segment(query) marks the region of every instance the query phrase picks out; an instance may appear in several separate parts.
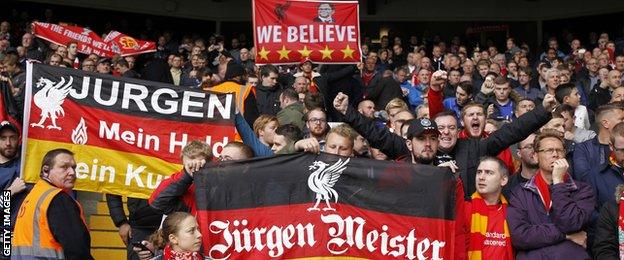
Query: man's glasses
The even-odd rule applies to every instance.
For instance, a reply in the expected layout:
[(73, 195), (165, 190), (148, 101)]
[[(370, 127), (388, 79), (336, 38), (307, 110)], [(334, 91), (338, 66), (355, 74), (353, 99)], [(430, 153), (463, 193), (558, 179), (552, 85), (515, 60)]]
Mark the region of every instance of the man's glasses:
[(326, 119), (316, 118), (312, 118), (307, 121), (310, 122), (316, 124), (326, 123)]
[(550, 148), (546, 149), (541, 149), (537, 151), (541, 153), (553, 154), (557, 153), (558, 154), (564, 154), (565, 152), (565, 150), (564, 149), (556, 148)]

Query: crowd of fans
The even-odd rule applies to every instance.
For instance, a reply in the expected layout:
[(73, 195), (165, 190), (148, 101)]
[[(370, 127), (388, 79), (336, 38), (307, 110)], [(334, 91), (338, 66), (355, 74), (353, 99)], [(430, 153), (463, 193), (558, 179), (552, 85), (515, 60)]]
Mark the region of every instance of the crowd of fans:
[[(587, 41), (570, 35), (561, 42), (555, 38), (548, 39), (546, 49), (540, 53), (532, 53), (528, 46), (511, 37), (506, 39), (504, 51), (492, 45), (483, 50), (456, 37), (449, 42), (420, 42), (414, 35), (404, 42), (400, 37), (382, 37), (378, 45), (365, 38), (361, 47), (363, 59), (356, 65), (319, 65), (307, 59), (290, 66), (255, 65), (255, 49), (244, 39), (213, 36), (208, 39), (185, 37), (176, 40), (170, 32), (158, 35), (156, 53), (137, 56), (107, 58), (77, 53), (76, 43), (61, 46), (36, 39), (25, 25), (19, 28), (4, 20), (0, 25), (0, 81), (5, 113), (22, 120), (26, 60), (105, 74), (163, 82), (187, 88), (236, 93), (237, 107), (235, 125), (242, 142), (230, 142), (215, 159), (207, 144), (197, 141), (187, 144), (182, 153), (184, 169), (161, 183), (149, 200), (128, 198), (129, 218), (125, 215), (120, 195), (107, 195), (111, 216), (128, 248), (128, 259), (149, 259), (160, 247), (165, 257), (179, 254), (198, 258), (196, 242), (201, 236), (192, 215), (172, 212), (184, 211), (194, 213), (193, 173), (209, 161), (237, 160), (303, 151), (447, 167), (457, 176), (456, 259), (617, 259), (624, 254), (622, 234), (624, 211), (618, 209), (624, 185), (624, 90), (622, 74), (624, 70), (624, 49), (606, 33), (594, 34)], [(18, 129), (12, 123), (0, 125), (0, 183), (14, 195), (17, 207), (29, 189), (19, 177)], [(65, 250), (66, 259), (87, 259), (90, 255), (87, 249)], [(171, 214), (144, 250), (137, 246), (160, 227), (162, 214)], [(192, 226), (192, 234), (178, 234), (184, 227)], [(76, 239), (86, 239), (76, 232)]]

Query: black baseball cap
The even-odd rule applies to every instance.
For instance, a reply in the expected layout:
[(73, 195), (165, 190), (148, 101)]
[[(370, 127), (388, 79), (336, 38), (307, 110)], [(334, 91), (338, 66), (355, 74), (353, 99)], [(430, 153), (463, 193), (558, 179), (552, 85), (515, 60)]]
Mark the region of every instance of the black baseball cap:
[(18, 128), (13, 124), (9, 121), (5, 120), (1, 122), (0, 123), (0, 131), (1, 131), (5, 129), (9, 129), (13, 131), (18, 134), (19, 134)]
[(434, 133), (439, 136), (439, 130), (438, 132), (437, 124), (433, 121), (427, 118), (423, 118), (421, 119), (416, 119), (411, 122), (408, 128), (407, 134), (407, 138), (411, 140), (412, 138), (420, 136), (424, 134), (425, 133)]

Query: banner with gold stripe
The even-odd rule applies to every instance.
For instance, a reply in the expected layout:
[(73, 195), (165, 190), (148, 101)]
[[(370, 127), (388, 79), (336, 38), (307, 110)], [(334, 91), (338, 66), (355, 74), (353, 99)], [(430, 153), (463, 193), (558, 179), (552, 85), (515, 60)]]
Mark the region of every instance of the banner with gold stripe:
[(256, 52), (256, 64), (287, 64), (298, 63), (308, 59), (316, 63), (357, 63), (361, 61), (359, 18), (359, 10), (358, 1), (326, 1), (292, 0), (287, 1), (279, 0), (252, 0), (253, 16), (254, 40)]
[(234, 138), (234, 121), (235, 102), (232, 94), (223, 94), (173, 86), (168, 84), (112, 76), (38, 64), (28, 63), (24, 118), (22, 153), (22, 177), (28, 182), (38, 181), (43, 156), (47, 151), (58, 148), (65, 148), (74, 152), (77, 165), (76, 171), (77, 181), (75, 189), (80, 190), (123, 195), (139, 198), (147, 198), (163, 179), (182, 168), (180, 154), (183, 147), (192, 140), (201, 140), (211, 144), (213, 154), (218, 155), (224, 145)]

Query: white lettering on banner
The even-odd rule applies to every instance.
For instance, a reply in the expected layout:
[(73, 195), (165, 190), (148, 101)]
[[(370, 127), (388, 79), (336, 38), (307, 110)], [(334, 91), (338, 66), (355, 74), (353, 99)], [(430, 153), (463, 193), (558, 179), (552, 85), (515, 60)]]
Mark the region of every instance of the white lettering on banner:
[[(439, 260), (443, 259), (440, 254), (446, 242), (430, 239), (426, 237), (417, 237), (415, 228), (405, 235), (389, 236), (387, 225), (382, 225), (381, 230), (373, 230), (365, 233), (366, 220), (360, 217), (348, 216), (344, 218), (336, 214), (321, 215), (321, 221), (329, 225), (328, 234), (331, 238), (327, 243), (326, 248), (331, 254), (338, 255), (345, 254), (349, 249), (354, 247), (360, 250), (365, 250), (372, 253), (377, 252), (381, 254), (397, 258), (402, 257), (409, 259), (424, 259)], [(291, 249), (296, 245), (300, 247), (314, 247), (317, 241), (314, 236), (314, 225), (310, 223), (304, 224), (299, 223), (295, 225), (263, 227), (247, 227), (248, 222), (245, 218), (241, 220), (226, 221), (214, 220), (209, 225), (209, 231), (214, 234), (221, 234), (224, 241), (220, 244), (213, 244), (209, 251), (209, 257), (215, 259), (228, 259), (233, 252), (239, 253), (244, 252), (261, 251), (266, 247), (268, 251), (268, 255), (273, 258), (279, 258), (283, 254), (285, 249)]]
[(141, 128), (139, 128), (137, 133), (130, 131), (124, 131), (120, 133), (120, 123), (112, 123), (109, 127), (105, 121), (100, 120), (99, 137), (105, 139), (117, 141), (121, 140), (128, 144), (147, 150), (151, 149), (156, 152), (160, 150), (160, 139), (157, 135), (143, 134), (144, 130)]
[(63, 35), (86, 44), (91, 44), (92, 39), (87, 35), (79, 34), (81, 33), (76, 33), (72, 31), (65, 29), (63, 33)]
[[(122, 144), (126, 144), (150, 151), (157, 152), (161, 151), (161, 139), (158, 135), (146, 133), (140, 126), (137, 131), (123, 130), (121, 124), (116, 122), (110, 123), (100, 119), (99, 124), (98, 137), (105, 140), (121, 142)], [(168, 152), (171, 154), (179, 154), (183, 148), (189, 142), (189, 136), (187, 133), (169, 132), (168, 145)], [(214, 140), (214, 145), (212, 135), (206, 135), (204, 139), (207, 144), (211, 145), (213, 154), (216, 156), (220, 155), (220, 150), (229, 142), (229, 138), (226, 136), (219, 140)], [(167, 138), (163, 138), (165, 142), (167, 142)], [(162, 145), (167, 147), (166, 143)]]
[(55, 24), (51, 24), (51, 28), (50, 29), (55, 32), (60, 33), (62, 33), (63, 29), (63, 27)]
[(98, 168), (98, 159), (94, 159), (91, 167), (87, 164), (83, 162), (77, 163), (76, 171), (76, 175), (78, 179), (85, 179), (89, 178), (90, 180), (95, 181), (98, 176), (98, 182), (104, 182), (107, 174), (108, 174), (108, 182), (113, 184), (115, 177), (116, 171), (114, 167), (110, 166), (105, 166), (103, 165)]
[[(209, 226), (210, 232), (214, 234), (222, 233), (227, 245), (218, 244), (212, 247), (209, 253), (211, 258), (218, 259), (228, 259), (230, 254), (224, 256), (224, 258), (218, 258), (214, 257), (213, 252), (223, 255), (232, 247), (232, 243), (234, 243), (234, 251), (239, 252), (255, 250), (261, 251), (266, 247), (271, 257), (280, 257), (284, 252), (284, 248), (289, 249), (295, 245), (292, 239), (296, 228), (297, 240), (297, 246), (302, 247), (306, 246), (313, 247), (316, 243), (314, 236), (314, 225), (308, 222), (306, 225), (298, 224), (296, 226), (290, 225), (283, 229), (281, 227), (273, 226), (269, 228), (254, 228), (252, 231), (244, 227), (249, 223), (245, 218), (241, 221), (235, 220), (232, 222), (233, 230), (230, 230), (230, 221), (213, 221)], [(239, 226), (243, 228), (242, 232), (238, 228)]]
[(127, 186), (129, 186), (133, 180), (137, 183), (136, 184), (137, 186), (142, 188), (145, 187), (140, 177), (140, 175), (146, 168), (146, 166), (139, 166), (139, 167), (135, 169), (133, 164), (128, 164), (126, 175), (125, 184)]
[(281, 42), (281, 33), (282, 35), (281, 29), (283, 29), (279, 26), (273, 25), (269, 25), (271, 26), (265, 26), (257, 27), (257, 34), (259, 43), (261, 44), (270, 42), (277, 43)]
[[(312, 24), (305, 24), (303, 25), (286, 27), (286, 42), (291, 43), (298, 42), (296, 43), (343, 42), (357, 42), (357, 31), (355, 25), (350, 25), (344, 26), (335, 24), (327, 25), (322, 24), (318, 25)], [(282, 43), (282, 27), (274, 25), (256, 27), (259, 44), (272, 43)]]
[[(337, 25), (317, 25), (307, 24), (309, 25), (290, 26), (286, 27), (286, 36), (284, 40), (289, 43), (316, 43), (339, 42), (357, 42), (357, 30), (355, 26), (351, 25), (347, 26)], [(267, 26), (260, 26), (256, 28), (257, 30), (258, 40), (259, 44), (272, 43), (280, 43), (283, 41), (281, 27), (274, 25), (269, 25)]]
[[(87, 179), (101, 183), (114, 183), (117, 171), (115, 167), (112, 166), (98, 165), (99, 161), (98, 159), (93, 159), (91, 163), (78, 162), (75, 170), (77, 179), (83, 180)], [(127, 166), (126, 176), (124, 185), (129, 187), (135, 185), (142, 188), (155, 189), (163, 179), (169, 178), (169, 176), (163, 176), (165, 175), (150, 172), (146, 172), (147, 166), (142, 166), (136, 167), (130, 163)], [(143, 180), (147, 184), (145, 186)]]
[[(95, 78), (94, 84), (91, 84), (91, 77), (83, 77), (81, 88), (73, 87), (70, 89), (69, 94), (73, 99), (80, 100), (93, 97), (94, 102), (107, 107), (111, 107), (116, 106), (121, 109), (130, 110), (135, 108), (143, 112), (154, 112), (160, 114), (167, 115), (178, 114), (179, 116), (195, 118), (215, 118), (220, 117), (227, 120), (233, 118), (231, 111), (233, 104), (233, 99), (234, 95), (230, 94), (226, 96), (225, 101), (220, 100), (218, 95), (194, 91), (184, 91), (181, 96), (173, 89), (164, 88), (160, 88), (156, 90), (150, 90), (147, 86), (138, 84), (115, 81), (110, 82), (110, 96), (108, 96), (106, 91), (102, 91), (102, 79)], [(149, 111), (146, 104), (151, 105), (152, 111)]]

